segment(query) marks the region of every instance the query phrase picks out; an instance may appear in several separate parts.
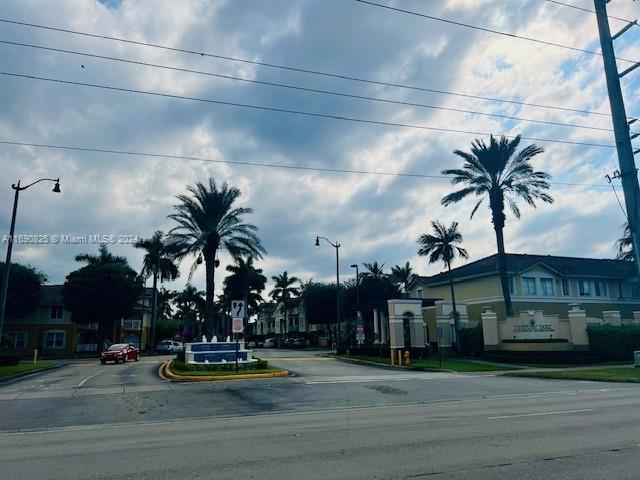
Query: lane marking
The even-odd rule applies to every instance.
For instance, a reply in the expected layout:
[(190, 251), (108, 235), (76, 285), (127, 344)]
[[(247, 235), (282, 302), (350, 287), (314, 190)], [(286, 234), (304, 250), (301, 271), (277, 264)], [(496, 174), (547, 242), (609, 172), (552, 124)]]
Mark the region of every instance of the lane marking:
[(523, 414), (505, 415), (501, 416), (487, 417), (488, 420), (504, 419), (526, 417), (545, 416), (552, 415), (556, 415), (576, 413), (589, 412), (593, 411), (593, 409), (578, 409), (574, 410), (557, 411), (547, 412), (542, 412)]
[(77, 386), (77, 388), (82, 387), (86, 382), (95, 377), (106, 370), (103, 369), (92, 375), (82, 380)]

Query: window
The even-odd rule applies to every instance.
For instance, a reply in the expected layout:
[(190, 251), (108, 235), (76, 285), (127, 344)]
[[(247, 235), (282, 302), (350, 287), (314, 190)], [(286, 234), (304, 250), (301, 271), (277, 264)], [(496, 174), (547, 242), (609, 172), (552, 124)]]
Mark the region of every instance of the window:
[(508, 277), (508, 282), (509, 292), (511, 295), (515, 295), (515, 285), (514, 278), (512, 277)]
[(640, 285), (637, 283), (631, 283), (631, 296), (634, 298), (639, 298), (640, 296)]
[(553, 296), (554, 294), (554, 282), (552, 278), (540, 278), (541, 294), (545, 296)]
[(50, 319), (62, 319), (63, 317), (63, 305), (52, 305), (50, 311)]
[(417, 298), (422, 298), (423, 296), (423, 290), (421, 289), (417, 289), (416, 294), (417, 294)]
[(565, 296), (569, 296), (570, 294), (569, 280), (565, 278), (563, 278), (561, 282), (562, 286), (562, 295)]
[(140, 330), (141, 328), (141, 320), (131, 320), (125, 319), (127, 320), (122, 319), (122, 325), (123, 329), (130, 330)]
[(45, 334), (45, 348), (64, 348), (65, 338), (65, 331), (46, 331)]
[(580, 296), (591, 296), (591, 282), (587, 280), (580, 280), (578, 281), (579, 287), (579, 292)]
[(601, 297), (606, 296), (607, 296), (607, 293), (606, 282), (601, 280), (595, 280), (594, 283), (595, 296)]
[(522, 279), (523, 293), (525, 295), (535, 295), (537, 294), (536, 283), (536, 279), (532, 277), (523, 277)]
[(25, 348), (27, 345), (27, 332), (9, 332), (7, 335), (9, 339), (9, 346), (13, 348)]

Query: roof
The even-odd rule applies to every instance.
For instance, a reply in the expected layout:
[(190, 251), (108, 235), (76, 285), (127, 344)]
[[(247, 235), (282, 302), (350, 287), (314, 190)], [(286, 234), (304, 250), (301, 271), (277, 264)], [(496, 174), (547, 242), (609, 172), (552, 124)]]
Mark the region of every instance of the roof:
[[(547, 255), (507, 254), (507, 271), (512, 274), (521, 272), (540, 263), (564, 276), (591, 277), (600, 277), (616, 279), (628, 279), (636, 275), (635, 262), (611, 259), (598, 259)], [(476, 277), (498, 274), (498, 255), (494, 254), (451, 270), (455, 281)], [(419, 276), (417, 280), (426, 285), (448, 281), (449, 277), (447, 271), (439, 274), (427, 277)]]

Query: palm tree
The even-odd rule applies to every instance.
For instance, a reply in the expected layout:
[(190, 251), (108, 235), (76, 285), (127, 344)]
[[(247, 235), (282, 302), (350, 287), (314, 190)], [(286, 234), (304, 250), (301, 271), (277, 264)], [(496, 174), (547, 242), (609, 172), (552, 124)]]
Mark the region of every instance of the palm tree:
[(543, 148), (532, 144), (515, 153), (522, 139), (519, 135), (511, 139), (503, 137), (497, 140), (492, 136), (488, 145), (482, 140), (473, 140), (470, 153), (458, 150), (453, 152), (465, 161), (462, 169), (447, 169), (442, 171), (443, 174), (453, 176), (452, 184), (466, 184), (464, 188), (446, 195), (441, 201), (442, 205), (447, 206), (456, 203), (469, 196), (480, 197), (471, 212), (471, 219), (484, 200), (488, 198), (497, 243), (498, 265), (507, 315), (512, 315), (513, 311), (507, 276), (507, 260), (505, 252), (503, 231), (505, 224), (505, 202), (516, 218), (520, 218), (520, 210), (516, 203), (517, 198), (524, 199), (526, 203), (535, 208), (537, 199), (550, 204), (554, 201), (546, 191), (550, 188), (549, 181), (550, 175), (541, 171), (534, 171), (531, 161), (535, 156), (543, 152)]
[(412, 268), (408, 260), (404, 266), (397, 265), (391, 268), (391, 277), (394, 283), (400, 287), (401, 287), (404, 292), (407, 293), (407, 289), (412, 280), (414, 276)]
[(145, 279), (152, 277), (153, 281), (151, 312), (150, 346), (152, 353), (155, 349), (156, 337), (157, 311), (158, 296), (157, 293), (157, 286), (158, 280), (163, 281), (170, 281), (175, 280), (178, 276), (178, 268), (168, 254), (163, 241), (164, 234), (160, 231), (156, 231), (152, 237), (148, 239), (142, 239), (135, 243), (134, 247), (146, 251), (143, 261), (143, 265), (141, 273), (141, 277)]
[(616, 241), (617, 252), (616, 259), (628, 261), (635, 261), (635, 257), (632, 238), (629, 225), (627, 222), (624, 226), (623, 236)]
[(176, 307), (176, 318), (181, 321), (183, 332), (187, 332), (187, 328), (195, 329), (197, 334), (198, 326), (204, 319), (205, 300), (204, 296), (204, 292), (197, 290), (192, 284), (187, 284), (183, 290), (175, 295), (174, 299), (174, 303)]
[(452, 305), (454, 320), (454, 327), (456, 339), (456, 349), (458, 349), (459, 337), (459, 316), (457, 311), (455, 297), (453, 281), (453, 276), (451, 272), (451, 263), (455, 260), (456, 256), (466, 259), (469, 257), (467, 251), (459, 245), (464, 239), (458, 229), (458, 223), (454, 222), (448, 227), (437, 221), (431, 221), (433, 233), (429, 234), (424, 234), (419, 237), (418, 242), (421, 247), (418, 251), (418, 255), (423, 256), (429, 256), (429, 264), (440, 261), (444, 261), (449, 273), (449, 282), (452, 301)]
[(229, 186), (225, 181), (219, 189), (212, 177), (207, 184), (199, 183), (188, 187), (189, 195), (177, 195), (179, 203), (174, 207), (176, 211), (168, 217), (179, 224), (168, 232), (167, 246), (174, 257), (179, 260), (191, 255), (196, 258), (191, 268), (189, 279), (204, 257), (206, 276), (206, 289), (205, 322), (209, 333), (218, 332), (221, 325), (215, 323), (214, 302), (214, 280), (217, 249), (225, 248), (235, 260), (242, 257), (262, 257), (266, 252), (256, 234), (257, 226), (241, 222), (245, 214), (253, 213), (251, 208), (233, 207), (241, 194), (238, 188)]
[(260, 294), (265, 288), (267, 279), (262, 273), (262, 269), (257, 268), (253, 265), (254, 260), (251, 256), (245, 260), (241, 258), (236, 260), (236, 264), (227, 266), (226, 270), (232, 274), (227, 276), (224, 281), (225, 289), (230, 295), (244, 299), (247, 307), (247, 316), (257, 312), (258, 306), (263, 300)]
[(372, 262), (374, 263), (363, 263), (363, 265), (366, 269), (366, 271), (362, 273), (362, 277), (367, 277), (377, 281), (387, 277), (387, 275), (384, 272), (384, 263), (379, 265), (377, 261)]
[(300, 291), (298, 287), (292, 286), (300, 281), (296, 276), (288, 276), (288, 272), (285, 270), (282, 274), (271, 277), (275, 284), (270, 294), (271, 298), (278, 303), (282, 303), (282, 307), (284, 315), (285, 328), (287, 328), (287, 318), (288, 308), (292, 299), (300, 295)]
[(85, 253), (76, 255), (75, 257), (75, 261), (80, 262), (85, 262), (89, 265), (98, 264), (118, 264), (128, 266), (127, 258), (120, 256), (115, 256), (108, 251), (106, 244), (100, 244), (99, 249), (98, 255)]

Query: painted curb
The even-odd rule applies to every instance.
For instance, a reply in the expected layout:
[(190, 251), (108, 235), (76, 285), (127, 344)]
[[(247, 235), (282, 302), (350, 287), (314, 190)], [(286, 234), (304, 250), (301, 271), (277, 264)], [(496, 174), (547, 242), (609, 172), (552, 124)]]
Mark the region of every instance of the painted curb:
[(279, 372), (255, 374), (233, 375), (220, 376), (188, 375), (176, 375), (168, 368), (170, 361), (168, 361), (163, 363), (159, 370), (159, 375), (165, 380), (177, 382), (190, 382), (213, 381), (240, 380), (277, 378), (289, 376), (289, 372), (285, 370)]

